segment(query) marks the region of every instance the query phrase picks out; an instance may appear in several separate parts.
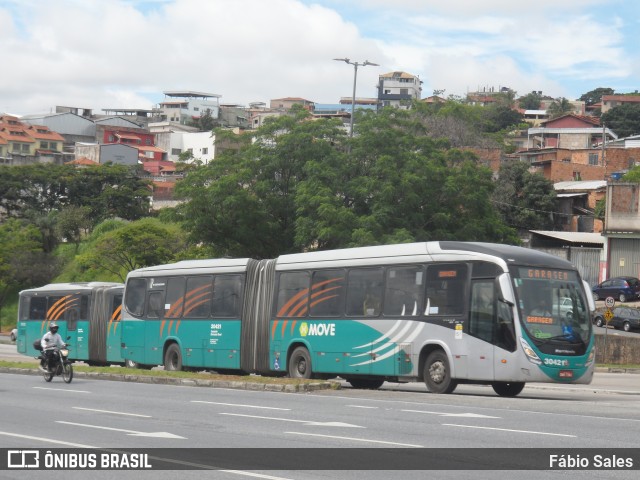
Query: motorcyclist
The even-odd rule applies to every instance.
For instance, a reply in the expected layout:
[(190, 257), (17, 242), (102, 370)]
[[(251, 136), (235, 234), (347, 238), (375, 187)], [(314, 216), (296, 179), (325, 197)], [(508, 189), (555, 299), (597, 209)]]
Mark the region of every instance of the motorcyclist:
[(42, 371), (49, 372), (53, 371), (55, 367), (55, 358), (54, 354), (56, 347), (60, 348), (65, 345), (61, 336), (57, 333), (59, 327), (56, 322), (51, 322), (49, 326), (49, 331), (42, 336), (41, 344), (43, 353), (40, 368)]

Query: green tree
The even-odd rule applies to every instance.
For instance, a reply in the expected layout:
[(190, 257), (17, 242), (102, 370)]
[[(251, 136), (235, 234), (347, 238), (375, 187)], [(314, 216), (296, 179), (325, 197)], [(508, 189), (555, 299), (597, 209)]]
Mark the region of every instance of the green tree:
[(640, 134), (640, 104), (632, 104), (626, 103), (613, 108), (602, 114), (601, 119), (602, 123), (604, 124), (613, 131), (620, 137), (625, 137)]
[(61, 209), (56, 216), (56, 229), (58, 237), (74, 244), (77, 250), (84, 235), (89, 232), (93, 223), (90, 216), (91, 212), (90, 208), (85, 206), (70, 205)]
[(561, 97), (550, 104), (547, 109), (547, 113), (551, 119), (560, 117), (567, 114), (573, 112), (574, 108), (572, 104), (567, 98)]
[(89, 217), (96, 223), (113, 216), (133, 220), (149, 215), (149, 201), (151, 194), (148, 181), (139, 178), (135, 170), (128, 166), (120, 165), (104, 165), (80, 169), (67, 165), (37, 164), (25, 166), (0, 166), (0, 208), (9, 218), (44, 217), (71, 205), (90, 208)]
[(553, 229), (555, 223), (554, 212), (558, 212), (557, 197), (552, 183), (539, 173), (530, 173), (528, 164), (517, 161), (502, 164), (496, 183), (496, 188), (493, 194), (493, 200), (504, 222), (514, 228), (525, 230), (546, 230)]
[(584, 94), (578, 100), (585, 101), (586, 105), (590, 106), (600, 102), (603, 95), (614, 95), (614, 89), (606, 87), (599, 87)]
[(220, 121), (216, 118), (213, 117), (213, 113), (211, 109), (207, 107), (204, 111), (200, 117), (192, 119), (187, 125), (197, 128), (202, 132), (211, 131), (215, 128), (220, 127)]
[(523, 122), (523, 115), (518, 111), (505, 105), (498, 104), (485, 107), (483, 118), (484, 124), (483, 131), (490, 133), (494, 133), (506, 130), (517, 126)]
[(541, 105), (542, 97), (542, 93), (537, 91), (533, 91), (523, 96), (518, 99), (518, 103), (520, 107), (525, 110), (539, 110)]
[(186, 200), (176, 211), (195, 242), (202, 242), (212, 246), (219, 255), (244, 256), (267, 258), (288, 252), (396, 242), (448, 239), (518, 242), (514, 231), (504, 225), (490, 201), (490, 195), (494, 187), (491, 170), (479, 165), (477, 158), (470, 152), (451, 148), (451, 142), (433, 128), (435, 118), (451, 121), (464, 132), (458, 136), (482, 140), (480, 108), (452, 104), (436, 109), (416, 104), (410, 111), (390, 108), (377, 112), (358, 112), (355, 123), (355, 135), (350, 139), (339, 122), (327, 119), (310, 121), (305, 111), (295, 111), (289, 116), (274, 119), (256, 131), (240, 137), (238, 149), (226, 151), (209, 165), (190, 172), (176, 187), (176, 192)]
[(37, 227), (21, 220), (13, 219), (8, 219), (0, 225), (0, 311), (7, 301), (8, 297), (22, 288), (39, 286), (50, 281), (56, 273), (58, 266), (55, 258), (43, 252), (41, 233)]
[(640, 166), (636, 166), (629, 170), (622, 178), (623, 181), (627, 182), (636, 183), (640, 183)]
[(79, 255), (77, 260), (82, 267), (96, 271), (106, 271), (124, 281), (128, 272), (134, 269), (171, 262), (186, 248), (187, 244), (184, 234), (179, 225), (162, 223), (158, 220), (153, 218), (146, 218), (137, 221), (124, 223), (118, 228), (112, 229), (102, 233), (94, 239), (92, 248)]
[(375, 244), (442, 239), (516, 241), (514, 233), (502, 224), (489, 200), (493, 186), (490, 169), (479, 166), (476, 157), (469, 152), (450, 148), (447, 140), (431, 138), (419, 110), (400, 111), (393, 109), (386, 109), (378, 114), (370, 114), (360, 119), (350, 155), (333, 159), (338, 165), (327, 165), (321, 160), (307, 164), (309, 175), (299, 186), (297, 199), (298, 213), (296, 235), (297, 243), (306, 248), (332, 248)]
[(341, 153), (332, 145), (341, 143), (346, 136), (340, 122), (332, 120), (309, 121), (309, 114), (303, 110), (294, 109), (290, 115), (273, 119), (256, 131), (239, 136), (224, 130), (216, 131), (216, 142), (234, 142), (238, 148), (224, 150), (211, 164), (190, 172), (176, 187), (176, 195), (189, 201), (176, 208), (195, 242), (204, 242), (213, 246), (220, 255), (268, 258), (282, 253), (295, 251), (294, 234), (296, 213), (295, 196), (299, 181), (305, 176), (304, 166), (309, 160), (323, 158), (332, 165), (332, 157)]

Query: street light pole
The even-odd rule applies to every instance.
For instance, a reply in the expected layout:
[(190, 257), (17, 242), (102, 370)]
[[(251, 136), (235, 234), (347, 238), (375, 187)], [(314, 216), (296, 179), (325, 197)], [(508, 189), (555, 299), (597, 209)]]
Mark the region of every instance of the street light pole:
[(362, 63), (357, 62), (353, 62), (348, 58), (336, 58), (333, 60), (339, 61), (343, 61), (346, 63), (354, 66), (354, 76), (353, 85), (352, 102), (352, 106), (350, 122), (350, 137), (353, 137), (354, 125), (355, 102), (356, 96), (356, 90), (357, 74), (358, 66), (380, 66), (377, 64), (373, 63), (366, 60)]

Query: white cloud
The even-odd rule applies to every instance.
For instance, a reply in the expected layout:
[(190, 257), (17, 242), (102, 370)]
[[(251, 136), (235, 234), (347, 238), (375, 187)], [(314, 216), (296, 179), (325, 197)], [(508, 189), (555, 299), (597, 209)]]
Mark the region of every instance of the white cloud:
[[(509, 86), (522, 93), (535, 89), (554, 96), (575, 96), (600, 86), (629, 85), (637, 75), (636, 50), (624, 51), (625, 36), (636, 31), (625, 24), (632, 18), (619, 8), (625, 4), (616, 0), (540, 0), (534, 4), (509, 0), (438, 0), (357, 1), (327, 0), (60, 0), (49, 2), (31, 0), (6, 0), (0, 6), (0, 49), (3, 53), (3, 73), (0, 77), (0, 112), (29, 113), (48, 111), (57, 105), (91, 108), (149, 108), (163, 99), (162, 91), (184, 89), (220, 94), (222, 103), (262, 101), (293, 95), (330, 104), (352, 93), (353, 67), (331, 59), (345, 57), (359, 62), (370, 60), (381, 66), (358, 69), (357, 96), (375, 97), (378, 74), (400, 69), (421, 77), (425, 96), (434, 88), (461, 95), (480, 86)], [(615, 14), (597, 15), (594, 8), (608, 3)]]

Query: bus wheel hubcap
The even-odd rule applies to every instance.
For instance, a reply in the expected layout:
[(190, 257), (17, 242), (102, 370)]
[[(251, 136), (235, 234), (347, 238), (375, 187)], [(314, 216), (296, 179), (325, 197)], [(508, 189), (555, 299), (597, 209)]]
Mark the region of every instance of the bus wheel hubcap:
[(443, 381), (445, 374), (445, 370), (444, 365), (440, 362), (435, 362), (430, 366), (429, 371), (430, 376), (433, 382), (437, 383), (441, 383)]

